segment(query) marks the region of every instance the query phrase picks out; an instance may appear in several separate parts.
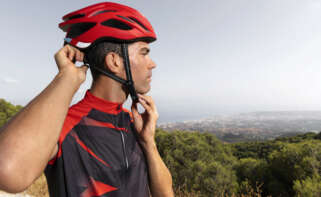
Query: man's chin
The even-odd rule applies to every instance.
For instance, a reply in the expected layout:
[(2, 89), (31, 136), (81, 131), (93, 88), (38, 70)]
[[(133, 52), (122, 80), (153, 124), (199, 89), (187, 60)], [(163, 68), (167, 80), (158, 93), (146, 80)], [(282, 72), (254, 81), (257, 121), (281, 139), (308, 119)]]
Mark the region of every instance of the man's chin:
[(136, 92), (139, 94), (145, 94), (149, 92), (151, 88), (149, 85), (148, 87), (147, 87), (143, 89), (136, 89)]

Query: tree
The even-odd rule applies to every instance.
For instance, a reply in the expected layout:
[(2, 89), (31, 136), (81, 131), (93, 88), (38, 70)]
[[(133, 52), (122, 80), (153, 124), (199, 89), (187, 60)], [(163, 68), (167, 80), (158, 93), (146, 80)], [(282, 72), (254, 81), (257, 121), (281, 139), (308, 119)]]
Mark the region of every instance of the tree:
[[(321, 170), (321, 142), (317, 140), (308, 140), (295, 144), (285, 143), (285, 146), (279, 151), (275, 151), (269, 155), (269, 167), (272, 178), (269, 182), (269, 190), (273, 196), (276, 195), (282, 194), (282, 196), (295, 196), (295, 190), (293, 190), (294, 185), (296, 182), (296, 188), (299, 189), (300, 187), (299, 183), (303, 184), (308, 184), (316, 180), (312, 178), (317, 175), (319, 177)], [(275, 185), (277, 185), (272, 183), (277, 183), (278, 187), (278, 190), (274, 191)]]
[(21, 109), (22, 109), (22, 106), (18, 105), (16, 105), (16, 106), (8, 102), (3, 99), (0, 99), (0, 127), (1, 127)]
[(172, 174), (174, 186), (176, 188), (182, 188), (190, 192), (193, 191), (199, 191), (201, 196), (220, 196), (224, 194), (231, 194), (237, 192), (237, 188), (238, 186), (235, 172), (233, 169), (236, 159), (232, 154), (230, 147), (226, 146), (213, 135), (208, 133), (175, 131), (170, 133), (159, 129), (158, 128), (156, 136), (157, 146), (162, 157)]
[(293, 188), (296, 193), (296, 196), (301, 197), (320, 197), (321, 195), (321, 180), (320, 175), (317, 174), (312, 177), (307, 177), (306, 179), (302, 180), (296, 180), (294, 183), (294, 184)]

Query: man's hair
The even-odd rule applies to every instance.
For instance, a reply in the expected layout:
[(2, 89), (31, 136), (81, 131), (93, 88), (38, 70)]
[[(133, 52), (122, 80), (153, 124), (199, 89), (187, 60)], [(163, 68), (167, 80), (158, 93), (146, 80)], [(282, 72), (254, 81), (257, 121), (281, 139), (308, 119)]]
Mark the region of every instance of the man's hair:
[(90, 66), (91, 74), (92, 72), (93, 81), (96, 81), (101, 73), (93, 68), (91, 67), (97, 67), (106, 71), (109, 72), (108, 67), (107, 69), (105, 63), (105, 59), (106, 55), (110, 52), (113, 52), (121, 56), (122, 58), (122, 55), (121, 44), (117, 43), (107, 42), (103, 42), (96, 45), (88, 52), (87, 53), (86, 58), (87, 56), (87, 60)]

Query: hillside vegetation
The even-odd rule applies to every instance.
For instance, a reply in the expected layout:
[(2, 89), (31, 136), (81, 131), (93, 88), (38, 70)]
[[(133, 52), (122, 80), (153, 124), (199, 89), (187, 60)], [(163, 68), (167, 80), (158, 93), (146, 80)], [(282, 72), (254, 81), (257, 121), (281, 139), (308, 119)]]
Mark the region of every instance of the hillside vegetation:
[(0, 127), (1, 127), (12, 117), (23, 107), (19, 105), (14, 105), (9, 102), (5, 101), (4, 99), (0, 99)]
[[(164, 161), (172, 173), (174, 187), (176, 192), (176, 196), (181, 197), (246, 196), (277, 196), (288, 197), (292, 196), (309, 197), (317, 197), (321, 196), (321, 134), (309, 133), (288, 137), (278, 138), (274, 140), (258, 142), (224, 143), (218, 139), (215, 135), (209, 133), (176, 131), (168, 132), (158, 128), (156, 134), (156, 139), (159, 151)], [(3, 100), (0, 100), (0, 120), (1, 126), (21, 108), (21, 106), (15, 106)], [(28, 189), (28, 193), (38, 197), (48, 196), (46, 182), (43, 175), (37, 182)]]
[(261, 142), (249, 142), (230, 144), (225, 144), (220, 141), (213, 135), (208, 133), (176, 131), (172, 132), (168, 132), (158, 129), (156, 138), (159, 150), (162, 157), (172, 173), (175, 188), (183, 188), (184, 191), (191, 192), (198, 192), (200, 196), (214, 196), (248, 195), (252, 195), (254, 190), (256, 195), (269, 196), (280, 196), (284, 197), (297, 196), (321, 196), (321, 134), (308, 133), (292, 137), (279, 138), (274, 140)]

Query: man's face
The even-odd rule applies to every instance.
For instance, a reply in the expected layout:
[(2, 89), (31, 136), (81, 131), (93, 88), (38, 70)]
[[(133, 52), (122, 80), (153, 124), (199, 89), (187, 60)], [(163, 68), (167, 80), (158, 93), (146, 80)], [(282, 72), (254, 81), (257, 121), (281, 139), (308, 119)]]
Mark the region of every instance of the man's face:
[(131, 68), (132, 77), (134, 82), (137, 93), (143, 94), (147, 93), (150, 89), (151, 87), (152, 69), (156, 67), (156, 65), (152, 60), (149, 55), (150, 47), (149, 49), (149, 44), (145, 42), (136, 42), (134, 43), (129, 45), (128, 48), (129, 57)]

